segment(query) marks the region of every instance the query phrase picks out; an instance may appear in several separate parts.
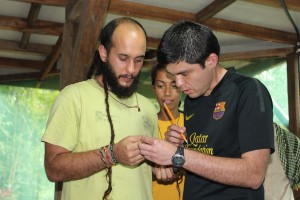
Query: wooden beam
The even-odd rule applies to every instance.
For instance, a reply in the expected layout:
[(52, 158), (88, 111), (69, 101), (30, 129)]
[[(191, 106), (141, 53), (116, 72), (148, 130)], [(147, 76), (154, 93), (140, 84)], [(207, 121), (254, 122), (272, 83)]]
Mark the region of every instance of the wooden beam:
[(295, 54), (296, 53), (292, 53), (287, 56), (287, 67), (288, 87), (288, 95), (289, 115), (289, 130), (293, 133), (300, 137), (300, 95), (299, 88), (300, 90), (299, 81), (299, 70), (298, 65), (299, 59), (299, 55)]
[(174, 10), (160, 7), (142, 4), (130, 2), (128, 1), (115, 0), (111, 0), (108, 11), (110, 13), (127, 16), (132, 17), (136, 17), (145, 19), (154, 20), (165, 22), (174, 23), (177, 21), (182, 19), (195, 20), (195, 14), (184, 12)]
[[(54, 200), (61, 200), (61, 194), (63, 186), (63, 182), (59, 182), (55, 183), (55, 191)], [(60, 192), (57, 192), (58, 191)]]
[[(242, 0), (244, 1), (257, 4), (268, 6), (276, 8), (278, 8), (282, 9), (282, 6), (279, 0), (262, 0), (264, 1), (260, 0)], [(299, 0), (285, 0), (285, 2), (287, 6), (288, 9), (291, 10), (298, 12), (300, 12), (300, 5)]]
[(57, 41), (54, 47), (52, 52), (51, 53), (47, 58), (41, 70), (40, 82), (41, 81), (43, 81), (47, 77), (49, 73), (52, 69), (54, 65), (58, 59), (58, 58), (61, 54), (62, 48), (62, 34)]
[[(40, 76), (40, 72), (32, 72), (28, 73), (24, 73), (14, 74), (4, 75), (0, 75), (0, 83), (6, 83), (19, 81), (32, 80), (38, 80)], [(55, 70), (54, 70), (49, 73), (49, 76), (55, 76), (59, 75), (59, 71)]]
[(41, 4), (33, 3), (32, 2), (31, 6), (28, 16), (27, 22), (30, 27), (33, 26), (36, 21), (38, 17), (41, 6)]
[[(13, 0), (16, 1), (28, 3), (37, 3), (41, 4), (46, 5), (58, 6), (63, 7), (67, 6), (68, 2), (68, 0)], [(264, 1), (258, 0), (242, 0), (244, 1), (258, 4), (268, 6), (279, 8), (281, 8), (281, 5), (279, 1), (277, 0), (262, 0)], [(285, 0), (286, 3), (290, 11), (291, 10), (299, 12), (300, 10), (299, 0)]]
[(70, 21), (79, 23), (80, 18), (82, 11), (83, 4), (84, 2), (80, 0), (80, 1), (71, 0), (69, 1), (73, 3), (69, 3), (66, 8), (66, 14), (67, 18), (66, 21)]
[(196, 20), (200, 22), (202, 22), (212, 17), (219, 12), (237, 0), (223, 0), (221, 1), (214, 1), (199, 12), (196, 15)]
[[(236, 22), (231, 21), (222, 19), (215, 18), (211, 18), (202, 23), (212, 28), (215, 31), (223, 32), (252, 38), (283, 43), (292, 44), (296, 44), (296, 34), (288, 32), (276, 30), (258, 26)], [(109, 12), (112, 13), (132, 17), (136, 17), (150, 20), (154, 20), (164, 22), (174, 23), (180, 20), (185, 19), (192, 20), (196, 21), (196, 15), (191, 13), (184, 12), (168, 9), (153, 6), (130, 2), (117, 0), (112, 0), (109, 7)], [(144, 11), (147, 10), (147, 12)]]
[[(73, 50), (71, 63), (68, 77), (61, 77), (68, 80), (66, 84), (69, 84), (84, 80), (92, 62), (94, 52), (102, 26), (105, 20), (107, 10), (109, 2), (109, 0), (86, 1), (82, 0), (78, 0), (76, 3), (79, 1), (83, 1), (83, 8), (80, 20), (78, 31), (77, 31), (75, 44)], [(69, 4), (70, 3), (74, 3), (74, 1), (70, 0)]]
[(3, 51), (9, 51), (18, 52), (22, 52), (22, 54), (31, 54), (42, 55), (42, 56), (50, 54), (50, 53), (52, 50), (52, 45), (39, 44), (31, 43), (28, 45), (26, 49), (23, 49), (19, 47), (19, 43), (16, 41), (8, 40), (4, 40), (0, 39), (0, 50)]
[[(68, 80), (69, 72), (71, 67), (72, 55), (74, 47), (74, 42), (76, 39), (77, 32), (78, 28), (78, 25), (79, 24), (68, 21), (67, 20), (64, 26), (64, 32), (62, 40), (62, 54), (61, 59), (60, 66), (57, 67), (61, 69), (60, 74), (60, 89), (62, 89), (68, 84)], [(56, 193), (58, 192), (57, 190)]]
[(65, 7), (67, 5), (68, 1), (69, 0), (14, 0), (16, 1), (28, 3), (36, 3), (46, 5), (57, 6), (61, 7)]
[(40, 74), (39, 72), (35, 72), (31, 73), (24, 73), (8, 75), (0, 75), (0, 84), (1, 82), (4, 83), (19, 81), (30, 80), (34, 80), (38, 78)]
[(39, 34), (56, 35), (60, 35), (62, 32), (63, 23), (50, 22), (49, 21), (37, 20), (35, 24), (31, 27), (27, 25), (27, 20), (22, 18), (5, 16), (0, 16), (0, 29), (17, 31), (22, 32), (35, 33)]
[[(37, 19), (41, 6), (41, 4), (32, 3), (31, 6), (28, 16), (28, 18), (27, 23), (29, 27), (33, 27), (33, 26)], [(20, 47), (24, 49), (25, 47), (26, 49), (29, 43), (30, 37), (31, 34), (27, 32), (24, 32), (20, 43)]]
[(253, 51), (241, 52), (233, 53), (221, 54), (220, 59), (221, 61), (240, 60), (256, 58), (260, 58), (277, 57), (285, 57), (289, 54), (294, 51), (294, 48), (280, 48), (276, 49), (263, 50)]
[(148, 37), (147, 40), (147, 48), (150, 49), (157, 49), (160, 42), (160, 38), (154, 38)]
[(203, 23), (203, 24), (207, 25), (215, 31), (225, 32), (228, 33), (247, 37), (252, 38), (269, 41), (283, 43), (291, 44), (295, 44), (297, 40), (297, 37), (295, 33), (293, 33), (282, 31), (252, 25), (236, 22), (231, 21), (223, 19), (212, 18), (207, 20)]
[(21, 69), (40, 70), (43, 63), (42, 61), (36, 61), (20, 59), (16, 59), (0, 57), (0, 68), (8, 68), (6, 67), (17, 69)]
[[(40, 76), (40, 72), (33, 72), (29, 73), (22, 73), (18, 74), (4, 75), (0, 75), (0, 83), (6, 83), (18, 81), (31, 80), (38, 80)], [(56, 71), (51, 71), (51, 73), (49, 75), (53, 76), (58, 75), (58, 72)]]
[[(220, 57), (220, 61), (226, 61), (239, 60), (243, 60), (256, 58), (260, 58), (279, 57), (283, 57), (285, 58), (286, 56), (294, 51), (294, 48), (290, 47), (292, 48), (282, 48), (265, 50), (251, 51), (241, 52), (235, 53), (231, 53), (221, 54)], [(144, 67), (154, 66), (153, 65), (156, 61), (157, 63), (156, 59), (154, 59), (145, 61), (144, 62), (143, 68)]]

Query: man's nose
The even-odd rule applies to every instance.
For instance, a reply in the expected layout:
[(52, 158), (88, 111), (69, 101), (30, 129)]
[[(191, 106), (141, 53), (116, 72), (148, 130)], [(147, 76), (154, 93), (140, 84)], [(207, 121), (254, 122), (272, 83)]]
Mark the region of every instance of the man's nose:
[(130, 60), (127, 66), (126, 67), (126, 72), (129, 74), (133, 74), (134, 72), (135, 67), (135, 63), (134, 60)]

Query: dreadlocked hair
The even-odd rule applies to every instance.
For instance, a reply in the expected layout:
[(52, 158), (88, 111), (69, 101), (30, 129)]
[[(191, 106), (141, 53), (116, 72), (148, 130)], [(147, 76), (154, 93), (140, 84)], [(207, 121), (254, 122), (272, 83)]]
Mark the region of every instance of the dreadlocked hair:
[(100, 70), (100, 66), (102, 66), (100, 58), (99, 52), (97, 49), (94, 54), (92, 63), (89, 69), (87, 74), (86, 79), (88, 79), (92, 78), (92, 77), (97, 75), (101, 73)]
[[(110, 124), (111, 132), (110, 144), (113, 144), (115, 136), (114, 129), (111, 116), (110, 113), (109, 105), (108, 100), (109, 95), (108, 94), (108, 87), (105, 78), (105, 76), (103, 76), (103, 82), (105, 94), (106, 114), (107, 113), (109, 124)], [(108, 200), (107, 199), (112, 190), (112, 167), (109, 167), (107, 168), (106, 179), (108, 183), (108, 187), (106, 191), (105, 191), (102, 199), (104, 200)]]

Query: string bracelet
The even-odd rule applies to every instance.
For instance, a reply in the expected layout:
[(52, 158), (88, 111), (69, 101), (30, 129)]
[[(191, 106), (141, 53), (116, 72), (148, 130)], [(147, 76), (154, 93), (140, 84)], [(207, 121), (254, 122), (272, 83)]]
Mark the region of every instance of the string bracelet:
[(104, 146), (99, 149), (100, 155), (101, 155), (101, 159), (103, 163), (106, 167), (110, 167), (118, 163), (114, 155), (113, 148), (114, 144), (110, 144), (105, 146)]
[(114, 155), (114, 150), (113, 152), (114, 144), (110, 144), (109, 147), (109, 149), (112, 161), (116, 164), (117, 163), (118, 163)]
[(101, 150), (99, 149), (100, 156), (101, 160), (105, 167), (108, 167), (107, 164), (104, 159), (104, 156)]

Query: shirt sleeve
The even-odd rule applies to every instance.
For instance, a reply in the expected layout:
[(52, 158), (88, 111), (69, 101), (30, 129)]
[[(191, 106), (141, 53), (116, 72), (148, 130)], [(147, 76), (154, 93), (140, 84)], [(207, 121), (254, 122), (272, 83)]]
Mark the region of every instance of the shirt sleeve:
[(246, 82), (243, 88), (240, 92), (239, 102), (237, 107), (239, 140), (241, 145), (241, 152), (243, 153), (254, 150), (270, 148), (273, 153), (274, 151), (274, 143), (273, 120), (273, 110), (272, 100), (270, 95), (267, 89), (261, 82), (256, 79), (251, 78)]
[(42, 141), (45, 142), (60, 146), (70, 151), (74, 149), (77, 142), (78, 135), (79, 113), (79, 108), (78, 103), (80, 99), (76, 94), (76, 88), (72, 87), (66, 87), (57, 97), (51, 109), (45, 132), (42, 138)]

